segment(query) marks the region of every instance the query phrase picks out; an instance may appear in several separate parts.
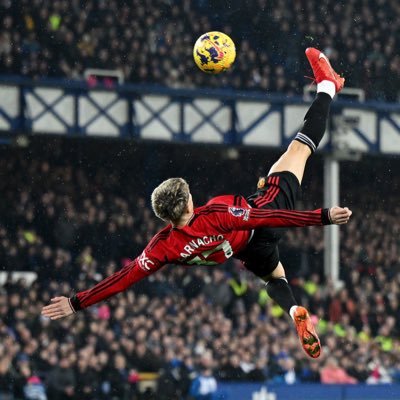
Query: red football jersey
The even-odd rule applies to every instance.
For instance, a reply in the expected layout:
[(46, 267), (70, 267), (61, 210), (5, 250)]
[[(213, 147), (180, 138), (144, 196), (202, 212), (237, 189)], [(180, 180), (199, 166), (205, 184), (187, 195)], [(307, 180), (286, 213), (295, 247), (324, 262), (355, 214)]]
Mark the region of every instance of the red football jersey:
[(85, 308), (124, 290), (141, 279), (155, 272), (167, 263), (189, 265), (215, 265), (220, 264), (244, 249), (251, 238), (254, 229), (261, 227), (296, 227), (329, 224), (328, 211), (320, 209), (312, 211), (269, 210), (252, 208), (242, 196), (234, 195), (227, 195), (214, 198), (204, 206), (195, 209), (192, 217), (188, 224), (180, 228), (174, 227), (170, 224), (156, 234), (143, 251), (136, 259), (117, 272), (90, 289), (79, 293), (70, 300), (75, 310)]

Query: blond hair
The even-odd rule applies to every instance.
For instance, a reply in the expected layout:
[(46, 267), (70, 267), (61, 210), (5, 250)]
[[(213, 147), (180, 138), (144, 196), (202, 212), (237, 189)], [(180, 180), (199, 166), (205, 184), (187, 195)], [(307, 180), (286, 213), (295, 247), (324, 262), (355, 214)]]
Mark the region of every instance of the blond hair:
[(186, 210), (189, 199), (189, 185), (183, 178), (171, 178), (164, 181), (153, 190), (151, 197), (151, 202), (153, 210), (157, 217), (166, 221), (178, 222)]

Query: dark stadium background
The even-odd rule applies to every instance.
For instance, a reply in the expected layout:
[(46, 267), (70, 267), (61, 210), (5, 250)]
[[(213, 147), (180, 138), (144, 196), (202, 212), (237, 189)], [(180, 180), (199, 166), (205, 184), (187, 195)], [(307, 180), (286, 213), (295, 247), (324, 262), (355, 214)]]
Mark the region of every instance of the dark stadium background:
[[(158, 400), (255, 399), (263, 400), (296, 398), (351, 399), (400, 399), (400, 249), (399, 160), (397, 155), (363, 154), (360, 160), (340, 162), (340, 203), (355, 211), (351, 223), (340, 230), (340, 289), (324, 277), (323, 229), (315, 228), (290, 230), (280, 248), (295, 295), (316, 317), (325, 354), (317, 361), (305, 357), (289, 320), (267, 296), (262, 284), (234, 260), (215, 268), (169, 266), (121, 295), (58, 323), (40, 317), (40, 310), (54, 294), (69, 295), (102, 279), (136, 256), (162, 224), (153, 217), (148, 199), (154, 187), (166, 177), (181, 176), (188, 180), (197, 206), (216, 195), (228, 193), (251, 194), (259, 179), (283, 149), (257, 146), (164, 142), (125, 137), (114, 139), (32, 134), (32, 126), (18, 127), (1, 132), (0, 169), (0, 399)], [(173, 92), (177, 88), (222, 90), (235, 97), (235, 90), (282, 95), (289, 100), (303, 93), (307, 68), (303, 52), (308, 45), (319, 46), (346, 77), (348, 86), (363, 89), (371, 106), (392, 109), (399, 98), (400, 72), (400, 6), (396, 0), (302, 1), (217, 1), (195, 0), (163, 1), (0, 0), (0, 83), (39, 85), (46, 81), (61, 88), (82, 80), (85, 68), (122, 69), (126, 82)], [(239, 49), (234, 69), (221, 76), (208, 76), (197, 70), (190, 55), (195, 38), (215, 27), (231, 35)], [(308, 164), (299, 208), (316, 208), (322, 206), (324, 155), (321, 151)], [(194, 382), (207, 373), (218, 381), (218, 395), (203, 398), (190, 393)], [(323, 371), (338, 370), (346, 379), (324, 386)]]

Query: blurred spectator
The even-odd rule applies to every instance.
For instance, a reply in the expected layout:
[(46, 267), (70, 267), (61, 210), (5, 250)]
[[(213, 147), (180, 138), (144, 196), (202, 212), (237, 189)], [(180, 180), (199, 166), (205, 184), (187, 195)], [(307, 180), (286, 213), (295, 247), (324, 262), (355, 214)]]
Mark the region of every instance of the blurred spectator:
[(132, 397), (137, 393), (137, 389), (136, 385), (139, 378), (136, 371), (129, 371), (126, 359), (121, 353), (117, 353), (114, 357), (114, 365), (107, 368), (107, 372), (104, 377), (108, 380), (103, 383), (103, 391), (107, 398), (115, 399), (119, 399), (123, 398), (128, 392)]
[(286, 354), (282, 352), (283, 353), (279, 354), (276, 360), (276, 371), (273, 380), (274, 383), (287, 384), (292, 384), (296, 383), (297, 379), (295, 369), (295, 362), (293, 358)]
[(366, 382), (369, 384), (377, 384), (382, 383), (386, 384), (392, 382), (392, 379), (387, 368), (385, 366), (381, 361), (382, 360), (373, 360), (368, 366), (371, 372), (369, 377), (367, 378)]
[(328, 357), (325, 363), (325, 365), (321, 370), (321, 382), (328, 384), (351, 384), (358, 383), (356, 379), (347, 374), (345, 370), (339, 366), (338, 361), (333, 357)]
[(310, 365), (305, 365), (301, 370), (301, 374), (299, 378), (301, 382), (308, 383), (320, 383), (321, 381), (320, 374), (320, 370), (319, 372), (320, 367), (319, 363), (312, 362), (308, 364)]
[[(226, 160), (220, 148), (210, 148), (206, 158), (202, 148), (165, 146), (114, 142), (57, 142), (36, 138), (28, 149), (0, 149), (0, 173), (5, 179), (0, 180), (0, 268), (4, 271), (28, 271), (37, 273), (38, 279), (31, 284), (25, 279), (13, 280), (10, 272), (0, 288), (0, 394), (5, 398), (24, 398), (24, 387), (42, 395), (44, 387), (48, 399), (107, 399), (139, 396), (140, 372), (159, 373), (160, 388), (156, 396), (186, 397), (194, 377), (207, 371), (204, 380), (279, 382), (283, 384), (324, 381), (320, 360), (310, 360), (304, 355), (291, 322), (265, 295), (264, 285), (234, 260), (215, 268), (169, 266), (120, 295), (67, 319), (56, 322), (40, 317), (40, 309), (56, 293), (68, 294), (88, 287), (115, 271), (138, 253), (161, 224), (152, 217), (147, 201), (153, 185), (170, 175), (187, 176), (199, 205), (216, 193), (250, 193), (266, 160), (277, 156), (265, 150), (240, 149), (238, 160)], [(399, 250), (400, 208), (398, 204), (398, 161), (367, 157), (341, 179), (344, 203), (354, 210), (354, 218), (348, 226), (341, 228), (341, 276), (344, 286), (339, 290), (314, 271), (313, 260), (323, 258), (323, 234), (318, 228), (289, 231), (284, 241), (283, 258), (289, 251), (288, 274), (300, 302), (307, 305), (315, 316), (325, 353), (334, 360), (326, 369), (347, 379), (370, 383), (398, 382), (400, 374), (398, 305), (400, 298)], [(305, 180), (304, 207), (318, 207), (322, 202), (321, 183), (315, 175), (312, 182)], [(221, 170), (232, 171), (236, 180), (225, 179), (219, 174), (203, 174), (215, 169), (216, 162)], [(155, 157), (158, 164), (151, 168), (145, 161)], [(316, 157), (313, 170), (323, 169), (320, 160)], [(68, 237), (62, 237), (62, 229), (68, 230)], [(381, 193), (393, 193), (382, 200)]]
[(184, 398), (188, 395), (191, 384), (191, 379), (195, 377), (195, 372), (193, 369), (193, 365), (189, 359), (183, 360), (173, 357), (172, 356), (168, 363), (161, 369), (158, 381), (157, 399), (162, 400), (168, 400), (174, 398)]
[(190, 390), (190, 395), (196, 400), (213, 400), (213, 395), (217, 390), (217, 382), (214, 376), (212, 376), (212, 370), (207, 368), (208, 369), (202, 369), (197, 377), (193, 381)]
[(28, 378), (27, 383), (24, 387), (24, 394), (26, 399), (29, 400), (47, 400), (47, 398), (45, 388), (39, 377), (35, 376), (31, 376), (33, 377)]
[(237, 354), (232, 354), (229, 359), (229, 360), (226, 364), (222, 364), (218, 372), (219, 379), (229, 381), (241, 381), (246, 380), (246, 375), (245, 371), (241, 368), (240, 363), (240, 359)]
[[(174, 87), (211, 87), (279, 92), (291, 95), (302, 92), (305, 81), (303, 76), (306, 63), (303, 52), (310, 45), (322, 48), (346, 78), (348, 87), (360, 87), (366, 91), (367, 97), (380, 100), (397, 101), (399, 93), (400, 59), (395, 50), (399, 48), (398, 36), (400, 11), (396, 0), (383, 0), (377, 3), (354, 0), (338, 3), (328, 0), (298, 1), (282, 0), (275, 2), (260, 1), (242, 2), (232, 0), (221, 2), (209, 2), (206, 7), (194, 0), (177, 0), (172, 3), (158, 0), (122, 2), (118, 0), (74, 2), (72, 6), (68, 0), (46, 1), (39, 2), (23, 0), (19, 2), (5, 1), (0, 4), (1, 27), (0, 32), (0, 74), (19, 75), (35, 78), (62, 77), (70, 79), (82, 79), (83, 71), (88, 68), (119, 69), (127, 81), (142, 84), (159, 84)], [(234, 67), (223, 75), (215, 77), (200, 72), (194, 64), (191, 53), (194, 42), (202, 33), (219, 28), (233, 37), (238, 51)]]
[(56, 400), (64, 400), (73, 399), (75, 396), (75, 392), (76, 380), (75, 375), (68, 357), (63, 357), (59, 362), (59, 366), (53, 367), (49, 374), (48, 378), (49, 398)]
[[(12, 362), (11, 364), (12, 358), (10, 357), (4, 356), (0, 358), (0, 398), (7, 400), (12, 400), (14, 393), (14, 375), (12, 371)], [(4, 348), (2, 348), (0, 353), (4, 353)]]
[(210, 277), (210, 281), (206, 285), (203, 290), (204, 296), (210, 301), (212, 305), (216, 307), (220, 307), (223, 309), (230, 303), (232, 296), (231, 292), (226, 284), (226, 279), (225, 279), (223, 270), (218, 269), (214, 269), (212, 273), (212, 277)]
[(256, 360), (254, 367), (252, 370), (248, 372), (246, 376), (246, 380), (251, 381), (253, 381), (262, 382), (266, 380), (268, 375), (267, 366), (267, 362), (266, 358), (262, 357)]

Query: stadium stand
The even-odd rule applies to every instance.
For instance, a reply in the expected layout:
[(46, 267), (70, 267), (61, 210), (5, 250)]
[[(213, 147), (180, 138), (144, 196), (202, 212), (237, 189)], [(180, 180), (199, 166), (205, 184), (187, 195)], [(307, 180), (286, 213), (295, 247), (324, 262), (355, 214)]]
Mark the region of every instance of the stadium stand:
[[(400, 57), (396, 52), (400, 45), (398, 35), (400, 16), (400, 8), (397, 0), (380, 0), (374, 3), (376, 13), (367, 0), (350, 0), (345, 2), (317, 1), (262, 0), (247, 2), (237, 0), (208, 2), (201, 0), (152, 0), (127, 2), (123, 0), (98, 1), (38, 0), (22, 0), (18, 2), (4, 1), (0, 4), (1, 27), (0, 32), (0, 74), (24, 76), (36, 78), (63, 77), (70, 79), (81, 79), (86, 68), (120, 69), (128, 82), (166, 85), (172, 87), (219, 87), (285, 93), (289, 96), (300, 93), (305, 84), (304, 73), (306, 67), (303, 49), (309, 45), (322, 48), (346, 78), (348, 87), (362, 88), (370, 99), (397, 101), (400, 84)], [(203, 33), (217, 28), (231, 35), (239, 50), (235, 68), (218, 78), (199, 73), (192, 61), (192, 44)]]
[[(400, 251), (399, 160), (368, 156), (354, 167), (352, 162), (341, 162), (341, 203), (355, 210), (350, 225), (341, 228), (341, 288), (324, 279), (323, 266), (324, 245), (322, 228), (288, 230), (280, 249), (295, 296), (313, 313), (323, 345), (323, 356), (318, 362), (308, 359), (302, 351), (290, 320), (268, 297), (263, 284), (234, 260), (219, 268), (169, 266), (115, 298), (56, 323), (40, 316), (40, 310), (52, 296), (85, 289), (118, 269), (137, 255), (162, 224), (152, 215), (148, 200), (154, 185), (172, 175), (187, 177), (197, 205), (216, 195), (226, 193), (252, 194), (257, 179), (278, 155), (270, 149), (238, 148), (231, 154), (227, 148), (137, 142), (43, 138), (32, 137), (28, 148), (0, 147), (0, 400), (198, 400), (198, 384), (206, 380), (212, 392), (214, 382), (265, 382), (269, 384), (320, 383), (400, 383)], [(120, 70), (127, 83), (184, 88), (219, 88), (291, 95), (302, 94), (307, 66), (303, 51), (309, 45), (322, 48), (345, 78), (347, 86), (364, 89), (368, 100), (395, 102), (399, 100), (400, 77), (400, 4), (398, 0), (347, 0), (342, 2), (307, 0), (212, 0), (6, 0), (0, 1), (0, 76), (8, 78), (83, 80), (84, 71), (89, 68)], [(238, 55), (234, 68), (217, 77), (200, 73), (192, 61), (192, 44), (202, 33), (216, 29), (227, 32), (237, 45)], [(322, 158), (312, 158), (303, 187), (305, 195), (299, 208), (314, 208), (322, 206)]]
[[(118, 297), (59, 322), (52, 322), (39, 316), (41, 307), (55, 294), (86, 288), (117, 269), (137, 254), (160, 225), (149, 210), (149, 194), (155, 184), (171, 174), (185, 175), (189, 170), (195, 200), (199, 204), (211, 196), (226, 192), (250, 193), (266, 162), (275, 159), (276, 153), (241, 148), (238, 160), (226, 159), (223, 147), (208, 148), (208, 158), (200, 147), (93, 141), (64, 141), (53, 139), (35, 139), (27, 149), (7, 149), (0, 152), (0, 176), (13, 176), (12, 180), (0, 180), (2, 199), (0, 206), (0, 271), (8, 271), (8, 278), (0, 287), (0, 395), (2, 399), (156, 399), (187, 398), (195, 390), (191, 380), (211, 375), (221, 381), (264, 381), (289, 384), (296, 382), (376, 383), (400, 381), (400, 322), (397, 311), (400, 298), (399, 249), (400, 209), (389, 197), (382, 203), (381, 195), (399, 189), (393, 178), (398, 167), (388, 171), (386, 159), (370, 158), (356, 166), (357, 186), (350, 175), (352, 163), (343, 165), (342, 202), (355, 210), (352, 223), (342, 229), (341, 264), (343, 287), (336, 289), (323, 279), (320, 268), (323, 253), (322, 230), (317, 228), (289, 231), (282, 250), (296, 295), (319, 319), (318, 327), (324, 347), (323, 367), (304, 356), (290, 322), (280, 309), (267, 298), (263, 285), (235, 261), (216, 268), (169, 266)], [(321, 159), (313, 160), (305, 184), (303, 207), (317, 207), (321, 202), (319, 171)], [(142, 394), (143, 373), (156, 373), (160, 382), (158, 394), (149, 389)], [(31, 285), (25, 280), (12, 281), (10, 272), (19, 270), (36, 272), (39, 278)], [(231, 180), (222, 174), (203, 173), (215, 169), (216, 159), (220, 171), (230, 171)], [(154, 166), (143, 169), (143, 159), (156, 159)]]

